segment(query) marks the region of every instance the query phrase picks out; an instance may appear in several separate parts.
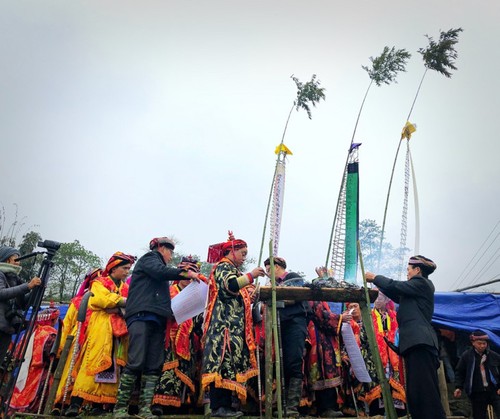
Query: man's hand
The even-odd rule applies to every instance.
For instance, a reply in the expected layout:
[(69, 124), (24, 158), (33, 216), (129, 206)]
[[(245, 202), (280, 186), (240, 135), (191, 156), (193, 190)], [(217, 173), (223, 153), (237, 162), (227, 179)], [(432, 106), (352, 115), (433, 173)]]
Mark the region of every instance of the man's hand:
[(188, 278), (197, 282), (199, 282), (200, 281), (198, 275), (199, 277), (199, 272), (195, 272), (191, 270), (188, 270), (187, 273), (187, 278)]
[(28, 284), (29, 289), (33, 289), (34, 287), (42, 285), (41, 284), (41, 279), (38, 277), (33, 277), (29, 283)]
[(350, 323), (352, 319), (352, 313), (353, 309), (346, 311), (342, 313), (342, 323)]
[(462, 393), (461, 389), (459, 389), (457, 388), (454, 392), (453, 394), (455, 398), (460, 398), (462, 394)]
[(372, 282), (373, 282), (376, 276), (374, 273), (370, 272), (365, 272), (365, 277), (366, 281), (371, 283)]
[(248, 292), (249, 290), (250, 295), (250, 299), (251, 303), (255, 303), (257, 297), (256, 290), (256, 286), (253, 284), (249, 284), (247, 287)]
[(198, 264), (191, 262), (182, 262), (177, 266), (181, 269), (188, 271), (200, 272), (200, 268)]
[(265, 276), (265, 272), (263, 268), (261, 267), (255, 267), (250, 273), (254, 279), (263, 276)]

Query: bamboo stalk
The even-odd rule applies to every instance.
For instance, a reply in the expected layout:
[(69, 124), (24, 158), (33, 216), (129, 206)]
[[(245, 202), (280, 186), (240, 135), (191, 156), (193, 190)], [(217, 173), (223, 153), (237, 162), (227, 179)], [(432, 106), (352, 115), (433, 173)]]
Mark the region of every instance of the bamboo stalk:
[(268, 301), (265, 305), (265, 366), (265, 419), (272, 419), (272, 410), (273, 388), (273, 379), (272, 350), (272, 318), (271, 307)]
[(271, 307), (272, 313), (273, 339), (275, 354), (275, 364), (277, 407), (278, 419), (282, 419), (283, 415), (282, 408), (281, 379), (281, 361), (279, 356), (280, 350), (278, 333), (276, 299), (276, 290), (275, 267), (273, 253), (272, 251), (273, 247), (272, 239), (269, 243), (270, 261), (270, 272), (272, 292), (272, 303)]
[(53, 382), (50, 388), (48, 397), (45, 406), (44, 411), (44, 415), (50, 415), (53, 408), (57, 392), (58, 387), (61, 380), (65, 364), (69, 354), (71, 345), (73, 343), (74, 337), (73, 335), (68, 335), (67, 337), (62, 351), (55, 371), (54, 376)]
[(360, 305), (363, 322), (367, 335), (369, 344), (375, 364), (377, 376), (381, 386), (385, 410), (385, 417), (389, 419), (397, 419), (397, 415), (395, 409), (388, 380), (385, 374), (376, 340), (371, 314), (369, 294), (365, 274), (360, 242), (357, 242), (360, 265), (366, 297), (365, 301), (360, 302)]
[[(273, 191), (274, 187), (274, 183), (281, 153), (279, 152), (276, 159), (275, 167), (268, 199), (262, 235), (261, 242), (260, 250), (259, 251), (258, 265), (259, 267), (262, 261), (262, 256), (268, 219), (269, 217), (269, 211), (271, 204)], [(294, 104), (291, 108), (288, 115), (280, 144), (280, 147), (284, 142), (284, 140), (291, 115), (295, 106), (295, 101)]]
[(368, 94), (372, 85), (373, 81), (372, 78), (366, 91), (359, 110), (358, 113), (357, 118), (352, 135), (350, 145), (347, 156), (343, 174), (339, 191), (335, 213), (330, 234), (329, 244), (326, 257), (325, 267), (328, 267), (329, 260), (331, 252), (333, 238), (337, 222), (338, 212), (338, 204), (341, 198), (343, 189), (344, 188), (345, 174), (349, 160), (349, 157), (351, 152), (351, 148), (353, 144), (357, 128), (364, 105)]

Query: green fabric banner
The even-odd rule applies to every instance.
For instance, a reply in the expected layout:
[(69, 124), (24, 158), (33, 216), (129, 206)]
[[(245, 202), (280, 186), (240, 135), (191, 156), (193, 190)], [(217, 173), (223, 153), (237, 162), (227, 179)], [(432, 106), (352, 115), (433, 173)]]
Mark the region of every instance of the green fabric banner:
[(348, 170), (346, 186), (346, 220), (345, 243), (345, 267), (344, 278), (347, 282), (354, 283), (356, 282), (357, 265), (358, 263), (357, 244), (359, 233), (358, 227), (359, 225), (359, 181), (358, 162), (348, 163)]

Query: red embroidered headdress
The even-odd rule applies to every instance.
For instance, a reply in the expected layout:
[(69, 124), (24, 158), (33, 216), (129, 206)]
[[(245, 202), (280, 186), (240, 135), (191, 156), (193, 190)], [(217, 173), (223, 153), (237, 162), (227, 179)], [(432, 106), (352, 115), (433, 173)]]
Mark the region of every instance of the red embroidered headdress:
[(114, 253), (108, 261), (104, 271), (102, 272), (102, 276), (108, 276), (113, 268), (117, 267), (118, 266), (128, 264), (132, 264), (135, 262), (136, 258), (135, 256), (128, 255), (122, 252), (119, 251)]
[(56, 308), (54, 302), (51, 302), (49, 307), (41, 311), (37, 314), (37, 319), (36, 321), (38, 325), (51, 325), (58, 319), (60, 314), (60, 309)]
[(208, 263), (215, 263), (219, 262), (226, 253), (231, 250), (237, 250), (242, 248), (247, 247), (247, 243), (240, 239), (235, 239), (232, 231), (228, 231), (228, 239), (226, 242), (214, 244), (209, 246), (207, 260)]
[(94, 268), (87, 273), (79, 288), (77, 293), (76, 296), (79, 297), (83, 296), (88, 289), (90, 289), (91, 284), (93, 280), (94, 280), (102, 275), (102, 269), (100, 268)]

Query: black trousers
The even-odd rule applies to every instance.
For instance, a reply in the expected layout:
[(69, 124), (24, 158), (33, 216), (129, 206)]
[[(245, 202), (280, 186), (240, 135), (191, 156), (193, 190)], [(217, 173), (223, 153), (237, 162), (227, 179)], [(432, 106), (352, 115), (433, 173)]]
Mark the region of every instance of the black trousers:
[(317, 411), (319, 415), (329, 409), (337, 411), (340, 409), (337, 402), (337, 393), (335, 388), (327, 388), (327, 389), (315, 391), (316, 403), (317, 407)]
[(6, 333), (2, 331), (0, 331), (0, 364), (3, 363), (5, 357), (8, 351), (9, 346), (12, 340), (12, 335)]
[(500, 419), (500, 397), (493, 389), (492, 391), (476, 392), (472, 393), (470, 396), (471, 401), (473, 418), (476, 419), (487, 419), (487, 406), (492, 405), (495, 415)]
[(213, 412), (218, 409), (222, 407), (226, 408), (231, 409), (232, 403), (232, 391), (227, 389), (220, 388), (216, 388), (214, 383), (210, 387), (210, 395), (209, 393), (210, 401), (210, 407)]
[(284, 320), (280, 317), (280, 323), (282, 346), (283, 356), (284, 376), (286, 385), (288, 385), (290, 378), (296, 378), (303, 379), (303, 363), (305, 343), (307, 332), (307, 321), (305, 315), (298, 315), (288, 319)]
[(406, 392), (409, 411), (413, 419), (445, 419), (446, 417), (441, 401), (438, 380), (437, 369), (439, 366), (439, 360), (437, 350), (434, 352), (433, 347), (426, 345), (419, 345), (410, 349), (403, 354), (406, 371)]
[(161, 375), (161, 372), (164, 360), (164, 350), (165, 328), (160, 326), (157, 322), (149, 321), (135, 320), (128, 326), (129, 340), (128, 361), (123, 373), (135, 375), (137, 376), (141, 374), (148, 375)]

